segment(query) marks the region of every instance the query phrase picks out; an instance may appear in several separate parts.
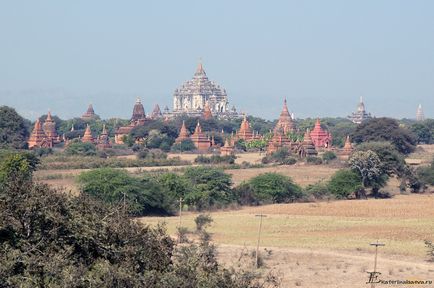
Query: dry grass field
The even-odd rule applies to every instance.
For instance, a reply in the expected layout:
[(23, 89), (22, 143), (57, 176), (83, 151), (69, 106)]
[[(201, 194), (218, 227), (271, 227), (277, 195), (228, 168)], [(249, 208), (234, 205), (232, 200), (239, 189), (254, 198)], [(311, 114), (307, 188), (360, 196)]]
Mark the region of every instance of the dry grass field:
[(307, 186), (308, 184), (312, 184), (330, 178), (338, 169), (329, 166), (323, 165), (297, 165), (285, 165), (268, 167), (247, 169), (229, 169), (224, 171), (230, 175), (231, 173), (234, 184), (237, 185), (244, 181), (246, 181), (260, 174), (270, 172), (279, 173), (291, 177), (294, 181), (296, 183), (302, 186)]
[[(434, 240), (434, 195), (411, 195), (398, 195), (391, 199), (354, 200), (311, 203), (281, 204), (258, 207), (247, 207), (239, 210), (210, 213), (214, 220), (213, 226), (210, 228), (214, 241), (220, 245), (221, 258), (226, 262), (231, 262), (244, 247), (255, 247), (259, 221), (255, 214), (262, 213), (268, 215), (264, 220), (260, 246), (275, 251), (266, 262), (268, 269), (274, 269), (282, 273), (284, 287), (295, 287), (297, 283), (304, 287), (364, 287), (368, 271), (372, 270), (373, 250), (369, 243), (379, 240), (387, 245), (380, 250), (379, 261), (379, 268), (385, 279), (412, 279), (416, 278), (434, 280), (434, 264), (426, 261), (426, 251), (423, 240), (428, 239)], [(140, 221), (152, 225), (166, 221), (169, 233), (174, 234), (179, 221), (178, 217), (144, 217)], [(197, 214), (188, 213), (183, 216), (183, 225), (194, 231), (194, 219)]]

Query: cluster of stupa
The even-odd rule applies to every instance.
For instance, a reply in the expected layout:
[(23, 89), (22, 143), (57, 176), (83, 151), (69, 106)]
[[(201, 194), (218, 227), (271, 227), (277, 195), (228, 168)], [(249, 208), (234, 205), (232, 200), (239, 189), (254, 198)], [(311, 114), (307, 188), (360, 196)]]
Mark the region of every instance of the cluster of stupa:
[(36, 121), (32, 132), (28, 140), (28, 149), (39, 148), (50, 148), (54, 145), (64, 140), (58, 135), (56, 131), (56, 124), (52, 118), (50, 110), (47, 115), (46, 120), (42, 123), (38, 118)]
[[(67, 145), (74, 139), (66, 139), (65, 135), (61, 136), (57, 134), (55, 121), (52, 118), (51, 112), (49, 111), (45, 120), (42, 124), (38, 118), (35, 123), (34, 127), (30, 136), (27, 143), (29, 149), (40, 148), (52, 148), (56, 144), (63, 142)], [(108, 132), (104, 124), (103, 129), (101, 134), (95, 139), (92, 135), (91, 127), (87, 124), (83, 137), (78, 136), (78, 140), (84, 143), (93, 143), (100, 149), (110, 148), (111, 145)], [(85, 114), (82, 117), (82, 119), (90, 120), (91, 119), (95, 119), (96, 115), (91, 104)], [(71, 131), (74, 131), (74, 126), (72, 126)]]

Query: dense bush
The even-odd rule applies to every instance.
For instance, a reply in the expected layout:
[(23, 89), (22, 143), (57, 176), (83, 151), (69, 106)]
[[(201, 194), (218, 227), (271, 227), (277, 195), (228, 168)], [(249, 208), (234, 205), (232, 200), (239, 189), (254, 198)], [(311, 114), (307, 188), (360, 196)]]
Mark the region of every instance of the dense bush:
[(328, 162), (337, 158), (337, 156), (334, 152), (330, 151), (325, 151), (327, 152), (324, 152), (322, 156), (322, 160), (325, 162)]
[(373, 141), (377, 142), (386, 141), (392, 143), (399, 152), (404, 154), (408, 154), (414, 151), (417, 140), (416, 136), (412, 133), (409, 129), (401, 127), (397, 121), (393, 119), (387, 118), (374, 118), (364, 122), (358, 126), (352, 136), (352, 140), (356, 143), (373, 142)]
[(307, 186), (304, 190), (307, 200), (317, 200), (315, 199), (321, 200), (333, 198), (335, 198), (335, 195), (331, 193), (328, 183), (324, 183), (320, 182), (320, 183), (311, 184)]
[(209, 157), (204, 155), (200, 155), (196, 157), (194, 161), (195, 163), (206, 164), (234, 164), (235, 162), (236, 156), (234, 155), (229, 155), (223, 156), (217, 155), (213, 155)]
[(88, 156), (95, 156), (96, 154), (96, 147), (94, 144), (90, 143), (84, 143), (80, 141), (74, 141), (70, 143), (66, 146), (65, 153), (67, 155)]
[(280, 174), (274, 173), (265, 173), (257, 176), (248, 181), (248, 186), (243, 186), (244, 190), (242, 191), (244, 199), (247, 199), (246, 191), (251, 193), (250, 197), (257, 203), (284, 203), (293, 202), (302, 197), (302, 192), (301, 188), (294, 183), (289, 177)]
[(343, 199), (347, 198), (351, 195), (357, 193), (362, 187), (360, 175), (355, 172), (351, 170), (347, 169), (343, 169), (338, 171), (332, 176), (327, 185), (328, 191), (338, 199)]
[(434, 160), (433, 160), (430, 166), (425, 167), (421, 167), (416, 170), (416, 172), (419, 178), (423, 185), (434, 185)]
[(297, 159), (293, 157), (292, 156), (291, 152), (286, 148), (283, 148), (279, 149), (275, 152), (268, 155), (263, 158), (262, 158), (261, 162), (264, 164), (273, 163), (277, 163), (281, 165), (292, 165), (296, 163)]
[(78, 180), (80, 184), (80, 190), (84, 193), (90, 195), (110, 204), (126, 205), (124, 209), (128, 209), (129, 213), (137, 215), (162, 214), (171, 214), (174, 209), (174, 201), (169, 196), (163, 186), (151, 177), (147, 176), (140, 178), (133, 177), (123, 170), (108, 168), (103, 168), (85, 172), (83, 172), (79, 175)]
[(322, 159), (318, 157), (314, 156), (309, 156), (307, 157), (306, 158), (306, 163), (317, 165), (319, 165), (323, 163)]
[(189, 139), (185, 139), (179, 143), (176, 143), (172, 145), (171, 150), (174, 152), (181, 152), (192, 151), (196, 149), (196, 148), (193, 142)]
[(29, 135), (30, 126), (28, 121), (27, 121), (16, 112), (15, 109), (5, 106), (0, 106), (0, 148), (7, 148), (22, 149), (27, 148), (27, 139)]

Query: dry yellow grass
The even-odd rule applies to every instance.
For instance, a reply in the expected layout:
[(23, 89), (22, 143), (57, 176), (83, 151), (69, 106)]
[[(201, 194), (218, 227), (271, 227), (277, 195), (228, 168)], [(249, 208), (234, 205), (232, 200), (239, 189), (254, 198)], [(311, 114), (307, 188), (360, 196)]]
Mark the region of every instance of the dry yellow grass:
[(224, 171), (231, 174), (234, 184), (237, 185), (244, 181), (246, 181), (260, 174), (270, 172), (279, 173), (291, 177), (294, 181), (296, 183), (302, 186), (306, 186), (320, 181), (329, 179), (338, 169), (323, 165), (284, 165), (278, 166), (259, 168), (245, 169), (229, 169)]
[[(209, 230), (219, 247), (221, 261), (227, 264), (234, 263), (243, 249), (253, 250), (256, 244), (259, 219), (254, 216), (262, 212), (268, 216), (264, 218), (260, 249), (266, 248), (273, 251), (272, 255), (266, 260), (267, 270), (277, 271), (282, 278), (282, 287), (366, 287), (367, 271), (372, 271), (373, 257), (373, 248), (368, 244), (378, 240), (387, 245), (380, 249), (378, 270), (383, 273), (382, 279), (413, 279), (434, 280), (434, 265), (426, 261), (424, 239), (434, 239), (434, 195), (399, 195), (391, 199), (350, 200), (315, 203), (303, 203), (272, 205), (257, 207), (248, 207), (234, 211), (212, 212), (214, 223)], [(169, 233), (174, 234), (179, 221), (179, 217), (144, 217), (139, 221), (153, 225), (162, 222), (167, 223)], [(196, 213), (187, 213), (183, 216), (182, 225), (193, 231)]]

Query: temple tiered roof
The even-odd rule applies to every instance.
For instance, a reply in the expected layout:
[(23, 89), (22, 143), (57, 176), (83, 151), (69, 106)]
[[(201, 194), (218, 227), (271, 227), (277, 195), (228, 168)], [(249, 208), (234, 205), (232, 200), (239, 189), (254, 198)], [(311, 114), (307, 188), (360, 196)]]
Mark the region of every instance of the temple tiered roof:
[(341, 154), (344, 155), (349, 155), (351, 154), (353, 150), (352, 143), (351, 143), (349, 135), (347, 135), (345, 143)]
[(39, 119), (37, 119), (35, 123), (34, 128), (30, 136), (28, 141), (28, 145), (29, 149), (40, 147), (49, 148), (53, 146), (53, 142), (51, 138), (47, 137), (43, 130), (41, 123)]
[(52, 139), (53, 143), (56, 143), (60, 142), (56, 131), (56, 125), (52, 118), (51, 113), (52, 112), (48, 111), (46, 119), (43, 125), (43, 129), (45, 134), (48, 138)]
[(91, 130), (89, 125), (88, 123), (84, 134), (82, 138), (81, 139), (82, 142), (85, 143), (94, 143), (94, 138), (93, 138)]
[(136, 102), (133, 108), (133, 114), (132, 112), (131, 122), (136, 122), (142, 120), (146, 118), (145, 111), (140, 99), (141, 98), (137, 98)]
[(255, 134), (253, 130), (252, 130), (250, 126), (250, 122), (248, 120), (246, 115), (244, 115), (244, 117), (241, 123), (239, 131), (237, 131), (236, 137), (237, 139), (241, 139), (245, 141), (250, 141), (261, 138), (258, 136), (260, 135)]
[(315, 146), (311, 138), (309, 129), (307, 129), (304, 135), (304, 139), (303, 140), (299, 145), (297, 149), (297, 152), (300, 157), (315, 156), (319, 153), (315, 150)]
[(153, 119), (157, 119), (162, 117), (162, 113), (159, 105), (157, 104), (156, 104), (151, 114), (150, 118)]
[(422, 106), (420, 103), (417, 109), (416, 116), (416, 121), (424, 121), (425, 119), (425, 118)]
[(277, 123), (274, 129), (274, 131), (280, 130), (285, 134), (286, 134), (293, 131), (294, 129), (293, 120), (289, 112), (287, 106), (287, 102), (285, 98), (283, 106), (282, 111), (279, 118)]
[(189, 133), (185, 125), (185, 121), (183, 121), (180, 131), (177, 138), (176, 137), (175, 143), (180, 143), (185, 140), (189, 139)]
[(89, 104), (87, 111), (82, 115), (81, 119), (82, 119), (86, 121), (94, 119), (98, 117), (95, 113), (94, 108), (93, 110), (93, 105), (91, 104)]
[(110, 148), (111, 146), (111, 145), (107, 129), (105, 124), (103, 124), (103, 129), (100, 135), (97, 140), (97, 146), (99, 149), (103, 149)]
[(332, 140), (332, 135), (328, 132), (322, 129), (321, 125), (320, 120), (321, 119), (317, 118), (314, 128), (310, 133), (310, 136), (316, 148), (328, 148), (331, 146)]
[(360, 97), (360, 101), (358, 105), (357, 106), (357, 111), (352, 113), (353, 114), (348, 117), (353, 123), (359, 124), (368, 119), (372, 118), (371, 114), (366, 112), (365, 105), (362, 97)]
[(208, 151), (208, 150), (211, 146), (211, 142), (209, 138), (207, 137), (205, 133), (202, 132), (201, 126), (199, 120), (194, 131), (190, 138), (196, 147), (197, 150), (202, 151)]

